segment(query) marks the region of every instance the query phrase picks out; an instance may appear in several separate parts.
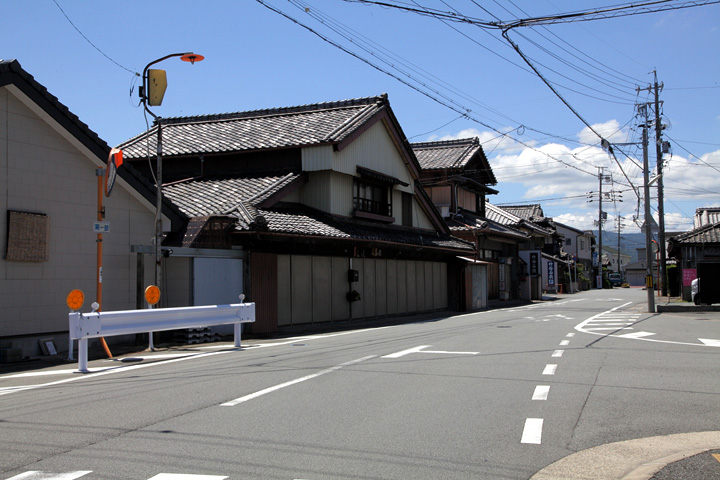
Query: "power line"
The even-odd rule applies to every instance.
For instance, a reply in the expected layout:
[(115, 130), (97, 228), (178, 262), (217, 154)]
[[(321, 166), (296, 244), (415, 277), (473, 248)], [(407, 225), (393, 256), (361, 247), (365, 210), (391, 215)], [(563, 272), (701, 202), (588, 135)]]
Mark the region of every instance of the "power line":
[(141, 74), (126, 67), (122, 65), (113, 59), (104, 52), (91, 41), (75, 24), (69, 17), (66, 13), (58, 3), (57, 0), (52, 0), (58, 8), (72, 26), (86, 41), (90, 45), (106, 58), (119, 67), (137, 76), (141, 76)]

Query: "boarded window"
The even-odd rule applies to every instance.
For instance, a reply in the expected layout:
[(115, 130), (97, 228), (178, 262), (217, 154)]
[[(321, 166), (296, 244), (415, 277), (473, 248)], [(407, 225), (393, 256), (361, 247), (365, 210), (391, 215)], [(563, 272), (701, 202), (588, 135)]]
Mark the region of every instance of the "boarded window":
[(6, 261), (42, 262), (49, 260), (49, 235), (50, 227), (49, 218), (46, 214), (14, 211), (8, 211), (7, 222), (7, 242)]

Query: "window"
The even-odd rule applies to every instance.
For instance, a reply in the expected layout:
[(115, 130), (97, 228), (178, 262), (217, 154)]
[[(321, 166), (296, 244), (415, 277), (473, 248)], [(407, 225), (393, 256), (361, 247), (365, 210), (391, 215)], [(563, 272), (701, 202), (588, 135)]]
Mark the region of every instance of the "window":
[(569, 245), (568, 246), (572, 245), (572, 242), (571, 238), (566, 238), (565, 241), (565, 245)]
[(389, 198), (389, 186), (378, 183), (370, 182), (354, 177), (353, 188), (353, 208), (356, 213), (359, 212), (388, 217), (392, 217), (392, 206)]
[(402, 192), (402, 225), (404, 226), (413, 227), (413, 199), (412, 194), (406, 192)]

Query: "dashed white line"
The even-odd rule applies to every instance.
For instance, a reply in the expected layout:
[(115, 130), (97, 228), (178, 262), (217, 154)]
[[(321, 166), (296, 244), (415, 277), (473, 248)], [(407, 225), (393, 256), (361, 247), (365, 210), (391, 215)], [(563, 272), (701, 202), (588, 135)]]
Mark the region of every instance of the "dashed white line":
[(542, 374), (545, 375), (554, 375), (556, 372), (557, 368), (557, 364), (547, 364), (544, 369)]
[(551, 357), (556, 358), (562, 357), (563, 353), (564, 355), (564, 350), (556, 350), (552, 353)]
[(562, 341), (561, 341), (559, 345), (562, 346), (566, 346), (570, 344), (569, 340), (564, 340)]
[(542, 434), (542, 429), (544, 420), (540, 418), (527, 418), (525, 424), (521, 440), (521, 443), (528, 444), (541, 444)]
[(535, 389), (532, 398), (532, 400), (544, 401), (548, 398), (550, 387), (549, 385), (538, 385)]

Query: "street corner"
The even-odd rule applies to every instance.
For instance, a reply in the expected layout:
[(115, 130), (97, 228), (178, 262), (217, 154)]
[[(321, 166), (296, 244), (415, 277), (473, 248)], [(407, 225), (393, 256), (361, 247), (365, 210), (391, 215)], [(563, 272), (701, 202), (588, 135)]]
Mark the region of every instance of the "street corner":
[(697, 455), (703, 452), (720, 448), (720, 431), (708, 431), (641, 438), (601, 445), (577, 452), (555, 462), (533, 475), (530, 480), (649, 480), (669, 465), (679, 461), (690, 461)]

